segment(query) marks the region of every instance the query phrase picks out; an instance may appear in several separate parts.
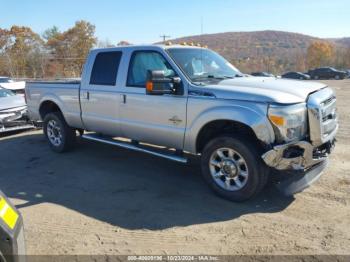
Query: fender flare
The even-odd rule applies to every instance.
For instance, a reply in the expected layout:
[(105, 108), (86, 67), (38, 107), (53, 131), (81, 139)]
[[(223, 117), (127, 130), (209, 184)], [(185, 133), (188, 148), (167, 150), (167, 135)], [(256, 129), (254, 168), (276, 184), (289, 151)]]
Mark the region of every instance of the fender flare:
[[(42, 107), (43, 103), (47, 102), (51, 102), (57, 105), (57, 106), (60, 110), (66, 120), (65, 113), (65, 108), (63, 102), (56, 96), (52, 94), (47, 94), (40, 99), (39, 108), (39, 115), (40, 113), (40, 108)], [(44, 120), (43, 118), (42, 120)], [(40, 116), (41, 118), (41, 115)]]
[(251, 128), (255, 134), (257, 138), (266, 144), (270, 144), (275, 141), (275, 137), (273, 129), (266, 116), (266, 115), (251, 108), (245, 106), (239, 105), (234, 105), (232, 106), (225, 106), (212, 108), (202, 112), (192, 123), (191, 126), (188, 126), (185, 133), (184, 150), (190, 152), (197, 152), (197, 139), (200, 132), (205, 126), (211, 122), (220, 120), (227, 121), (233, 121), (238, 122), (247, 126)]

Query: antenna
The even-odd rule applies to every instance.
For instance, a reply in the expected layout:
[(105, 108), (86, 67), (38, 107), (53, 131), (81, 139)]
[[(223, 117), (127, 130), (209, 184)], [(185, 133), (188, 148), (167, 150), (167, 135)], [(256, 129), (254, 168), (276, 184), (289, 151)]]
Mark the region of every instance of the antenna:
[(203, 15), (201, 18), (201, 31), (200, 40), (202, 45), (203, 45), (202, 40), (203, 30), (204, 26), (203, 19)]
[(159, 36), (163, 39), (163, 43), (165, 44), (166, 43), (166, 39), (171, 37), (171, 36), (164, 34)]
[(203, 38), (202, 40), (203, 32), (203, 26), (204, 28), (203, 21), (203, 15), (201, 18), (201, 33), (200, 37), (201, 47), (200, 51), (201, 49), (201, 66), (204, 70), (203, 63)]

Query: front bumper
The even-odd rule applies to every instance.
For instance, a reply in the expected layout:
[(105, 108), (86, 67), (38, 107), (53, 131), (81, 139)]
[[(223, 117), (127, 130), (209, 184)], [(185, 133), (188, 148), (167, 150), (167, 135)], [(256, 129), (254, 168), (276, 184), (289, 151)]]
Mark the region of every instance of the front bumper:
[(0, 261), (11, 262), (24, 262), (26, 253), (25, 246), (23, 220), (21, 215), (9, 201), (4, 194), (0, 190)]
[(30, 120), (28, 116), (28, 112), (25, 108), (25, 110), (16, 110), (6, 113), (4, 113), (0, 114), (0, 133), (8, 132), (26, 129), (30, 129), (34, 127), (33, 123)]
[(301, 192), (319, 179), (325, 169), (328, 165), (328, 156), (333, 151), (335, 144), (335, 139), (332, 140), (318, 147), (315, 147), (310, 143), (306, 141), (300, 141), (276, 146), (271, 150), (262, 155), (264, 162), (275, 171), (275, 180), (277, 180), (277, 188), (288, 196)]
[(282, 145), (277, 145), (271, 150), (263, 154), (262, 157), (264, 161), (268, 166), (278, 170), (295, 170), (299, 171), (308, 169), (326, 160), (329, 154), (333, 151), (335, 144), (335, 139), (332, 140), (318, 147), (315, 147), (310, 143), (306, 141), (302, 141), (294, 142)]
[(315, 182), (323, 175), (323, 171), (327, 168), (329, 160), (327, 159), (306, 171), (298, 173), (299, 172), (289, 173), (285, 174), (277, 173), (274, 179), (276, 183), (276, 187), (280, 192), (286, 196), (291, 196), (300, 192), (301, 192), (312, 185)]
[(32, 123), (28, 123), (26, 124), (21, 124), (16, 126), (10, 127), (1, 126), (1, 123), (0, 126), (0, 133), (12, 132), (13, 131), (23, 130), (35, 128), (35, 125), (31, 124)]

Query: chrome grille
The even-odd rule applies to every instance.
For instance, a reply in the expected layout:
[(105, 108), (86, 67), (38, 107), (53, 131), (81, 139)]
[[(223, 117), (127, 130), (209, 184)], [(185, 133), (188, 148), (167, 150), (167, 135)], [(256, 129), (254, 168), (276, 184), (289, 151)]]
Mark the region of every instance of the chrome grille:
[(336, 98), (334, 95), (332, 96), (321, 103), (322, 106), (325, 106), (330, 105), (328, 104), (335, 102), (333, 101), (337, 99)]
[(338, 120), (336, 108), (336, 98), (331, 88), (326, 88), (310, 95), (307, 103), (309, 120), (310, 139), (315, 146), (321, 145), (328, 141), (332, 140), (334, 138), (338, 128)]
[(322, 124), (322, 126), (321, 124), (322, 130), (323, 138), (325, 138), (331, 134), (337, 127), (338, 122), (337, 124), (336, 104), (336, 99), (334, 95), (333, 97), (329, 99), (321, 104)]

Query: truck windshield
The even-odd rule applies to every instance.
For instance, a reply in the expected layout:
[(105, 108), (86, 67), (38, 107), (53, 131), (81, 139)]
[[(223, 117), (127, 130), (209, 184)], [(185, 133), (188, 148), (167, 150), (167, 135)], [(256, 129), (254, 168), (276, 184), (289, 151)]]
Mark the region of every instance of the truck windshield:
[(221, 56), (211, 50), (198, 48), (169, 48), (167, 51), (174, 60), (181, 68), (190, 79), (194, 82), (204, 82), (209, 80), (218, 79), (220, 80), (228, 78), (233, 78), (238, 76), (242, 76), (242, 73), (236, 68)]

